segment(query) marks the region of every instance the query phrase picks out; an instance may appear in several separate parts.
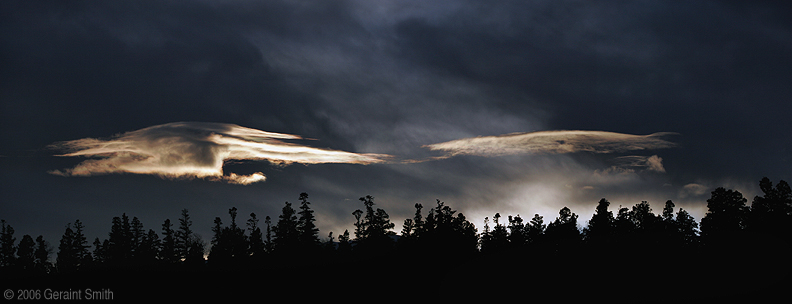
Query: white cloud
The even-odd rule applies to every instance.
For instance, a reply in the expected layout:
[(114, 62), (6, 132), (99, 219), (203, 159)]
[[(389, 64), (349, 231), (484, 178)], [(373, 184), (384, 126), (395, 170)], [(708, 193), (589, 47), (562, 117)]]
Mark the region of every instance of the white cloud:
[(285, 139), (297, 140), (302, 138), (296, 135), (268, 132), (231, 124), (186, 122), (180, 122), (154, 126), (117, 135), (109, 139), (86, 138), (52, 144), (52, 148), (69, 151), (58, 156), (82, 156), (91, 158), (70, 169), (52, 171), (49, 173), (65, 176), (88, 176), (101, 174), (120, 173), (150, 174), (168, 178), (200, 178), (237, 184), (249, 184), (266, 180), (265, 176), (259, 172), (248, 175), (240, 175), (233, 173), (224, 176), (223, 167), (226, 162), (247, 160), (264, 161), (279, 165), (287, 165), (293, 163), (311, 164), (326, 163), (340, 163), (369, 164), (382, 162), (390, 156), (379, 154), (363, 154), (334, 150), (315, 148), (281, 141)]
[(652, 171), (661, 172), (666, 172), (664, 167), (663, 166), (662, 162), (662, 158), (656, 155), (652, 155), (646, 159), (647, 169)]
[(699, 196), (703, 195), (707, 193), (709, 189), (710, 188), (706, 186), (701, 184), (694, 183), (690, 183), (682, 187), (680, 191), (679, 195), (681, 198), (685, 198), (691, 196)]

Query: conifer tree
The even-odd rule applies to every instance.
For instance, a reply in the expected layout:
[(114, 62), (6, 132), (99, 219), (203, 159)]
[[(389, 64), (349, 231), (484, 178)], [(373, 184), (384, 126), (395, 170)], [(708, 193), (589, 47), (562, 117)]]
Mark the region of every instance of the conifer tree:
[(38, 272), (45, 273), (49, 273), (51, 269), (51, 263), (49, 262), (49, 258), (52, 250), (48, 243), (44, 239), (42, 235), (39, 235), (36, 239), (35, 261), (35, 268)]
[(162, 233), (163, 237), (162, 241), (162, 245), (160, 253), (160, 260), (164, 261), (167, 263), (174, 263), (179, 261), (179, 257), (176, 248), (176, 240), (175, 231), (171, 227), (173, 226), (168, 218), (166, 219), (162, 226)]
[(295, 211), (287, 201), (282, 209), (282, 212), (276, 225), (273, 230), (275, 238), (274, 243), (274, 247), (277, 252), (286, 253), (290, 253), (294, 251), (299, 241), (298, 220)]
[(94, 262), (99, 264), (104, 263), (107, 257), (107, 254), (105, 248), (106, 248), (103, 244), (98, 237), (96, 237), (93, 242), (93, 254), (92, 252)]
[(678, 233), (681, 239), (682, 246), (695, 246), (698, 242), (698, 234), (697, 232), (698, 224), (692, 216), (690, 216), (688, 212), (680, 208), (676, 216), (676, 225)]
[(265, 252), (269, 253), (273, 253), (274, 245), (272, 237), (273, 229), (270, 216), (266, 216), (265, 219), (265, 224), (266, 228), (265, 232), (264, 243)]
[(479, 239), (480, 247), (481, 252), (482, 252), (486, 253), (491, 251), (491, 247), (490, 249), (492, 238), (492, 234), (491, 229), (489, 225), (489, 218), (485, 216), (484, 221), (483, 230)]
[(16, 240), (13, 235), (15, 231), (11, 225), (7, 224), (5, 220), (0, 220), (0, 267), (7, 267), (15, 265), (16, 259), (15, 255), (16, 249), (15, 244), (14, 246)]
[(17, 247), (17, 264), (21, 269), (30, 271), (34, 269), (35, 257), (35, 243), (32, 237), (26, 234), (22, 238), (19, 243)]
[(116, 265), (123, 265), (131, 259), (132, 255), (132, 240), (131, 227), (128, 217), (124, 212), (121, 217), (114, 217), (112, 220), (111, 232), (109, 233), (108, 246), (104, 249), (107, 254), (107, 261), (108, 261)]
[(67, 272), (71, 272), (77, 270), (79, 259), (75, 250), (74, 245), (74, 232), (71, 228), (71, 222), (66, 227), (65, 231), (60, 241), (60, 244), (58, 248), (57, 259), (57, 267), (58, 271), (63, 273)]
[(507, 249), (508, 245), (508, 232), (505, 225), (499, 222), (502, 216), (498, 213), (496, 213), (493, 218), (493, 221), (495, 225), (492, 230), (490, 238), (490, 242), (489, 249), (494, 252), (502, 252)]
[(255, 213), (250, 213), (250, 218), (247, 222), (247, 228), (249, 232), (248, 243), (248, 254), (255, 260), (260, 260), (264, 255), (266, 251), (266, 247), (264, 242), (263, 235), (261, 230), (258, 226), (258, 220)]
[(301, 203), (298, 222), (298, 241), (302, 247), (307, 249), (312, 248), (316, 248), (319, 244), (318, 233), (319, 229), (315, 225), (314, 211), (310, 207), (310, 202), (308, 202), (308, 193), (301, 193), (299, 197)]
[(130, 237), (129, 235), (130, 242), (129, 246), (132, 252), (132, 257), (134, 258), (138, 256), (138, 252), (146, 232), (143, 227), (143, 225), (137, 217), (133, 217), (130, 223)]
[(520, 249), (527, 244), (527, 236), (525, 232), (525, 225), (522, 218), (519, 215), (519, 214), (514, 217), (510, 215), (508, 217), (508, 221), (509, 223), (507, 227), (509, 230), (508, 240), (511, 248), (516, 249)]
[(358, 238), (358, 249), (363, 250), (371, 250), (381, 252), (390, 249), (393, 240), (389, 237), (396, 234), (391, 230), (396, 226), (390, 222), (389, 216), (385, 210), (378, 208), (375, 211), (374, 207), (373, 196), (368, 195), (360, 198), (366, 209), (364, 218), (361, 222), (356, 214), (358, 221), (355, 226), (361, 230), (361, 234)]
[(534, 244), (539, 244), (542, 240), (546, 226), (543, 221), (543, 217), (536, 213), (527, 227), (528, 233), (527, 231), (527, 236), (529, 240), (529, 243)]
[(420, 237), (421, 233), (421, 232), (424, 228), (424, 222), (422, 218), (421, 211), (423, 207), (420, 203), (416, 203), (415, 205), (416, 211), (412, 223), (413, 221), (413, 234), (416, 238)]
[(74, 222), (73, 249), (75, 253), (75, 256), (78, 262), (78, 267), (84, 264), (90, 263), (92, 257), (88, 248), (89, 248), (86, 236), (85, 236), (83, 231), (85, 227), (79, 219)]
[(190, 251), (190, 247), (193, 243), (193, 233), (191, 228), (192, 222), (190, 218), (188, 209), (182, 209), (181, 213), (181, 217), (179, 219), (179, 228), (175, 232), (175, 251), (180, 259), (185, 259)]
[(158, 258), (161, 244), (158, 235), (155, 230), (149, 229), (147, 233), (143, 235), (137, 252), (137, 259), (140, 263), (147, 264), (153, 264)]

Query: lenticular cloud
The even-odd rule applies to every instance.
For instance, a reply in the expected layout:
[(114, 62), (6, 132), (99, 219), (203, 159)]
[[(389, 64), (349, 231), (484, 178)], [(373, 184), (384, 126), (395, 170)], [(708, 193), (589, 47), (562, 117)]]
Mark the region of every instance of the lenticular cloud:
[(423, 146), (431, 150), (446, 152), (448, 156), (461, 155), (494, 156), (535, 153), (540, 154), (557, 154), (581, 152), (602, 153), (614, 153), (638, 150), (656, 149), (673, 147), (674, 143), (665, 140), (660, 137), (674, 133), (656, 133), (648, 135), (637, 135), (600, 131), (572, 131), (560, 130), (523, 133), (515, 133), (503, 135), (466, 138)]
[(88, 138), (56, 143), (50, 147), (67, 152), (58, 156), (81, 156), (90, 158), (69, 169), (51, 171), (50, 173), (65, 176), (86, 176), (117, 173), (151, 174), (167, 178), (182, 179), (200, 178), (244, 185), (266, 180), (265, 175), (259, 172), (248, 175), (239, 175), (234, 173), (224, 174), (223, 167), (225, 163), (233, 161), (267, 161), (274, 164), (285, 165), (296, 163), (308, 164), (335, 163), (370, 164), (383, 162), (390, 156), (381, 154), (364, 154), (317, 148), (282, 141), (303, 139), (297, 135), (268, 132), (231, 124), (186, 122), (180, 122), (154, 126), (121, 134), (108, 139), (100, 139)]

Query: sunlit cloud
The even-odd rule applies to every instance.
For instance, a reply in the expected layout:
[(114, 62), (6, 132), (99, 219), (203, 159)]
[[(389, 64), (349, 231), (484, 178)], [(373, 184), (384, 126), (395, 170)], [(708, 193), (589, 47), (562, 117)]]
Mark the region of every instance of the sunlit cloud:
[[(446, 152), (448, 156), (461, 155), (494, 156), (524, 154), (557, 154), (581, 152), (600, 153), (614, 153), (641, 150), (649, 150), (673, 147), (675, 144), (662, 138), (673, 133), (664, 132), (647, 135), (637, 135), (600, 131), (542, 131), (526, 133), (516, 133), (494, 136), (485, 136), (461, 139), (423, 146), (431, 150)], [(653, 168), (657, 170), (662, 169), (661, 159), (657, 158), (645, 161)]]
[(55, 143), (50, 148), (68, 152), (57, 156), (74, 157), (80, 156), (89, 158), (73, 168), (51, 171), (52, 174), (66, 176), (87, 176), (116, 173), (150, 174), (166, 178), (181, 179), (201, 178), (209, 180), (245, 185), (266, 180), (265, 174), (258, 172), (248, 175), (239, 175), (234, 173), (224, 174), (223, 168), (226, 163), (237, 161), (266, 161), (278, 165), (286, 165), (294, 163), (309, 164), (333, 163), (368, 164), (384, 162), (390, 156), (382, 154), (364, 154), (318, 148), (282, 141), (304, 139), (297, 135), (268, 132), (231, 124), (187, 122), (179, 122), (154, 126), (117, 135), (107, 139), (88, 138)]
[(691, 183), (683, 186), (678, 195), (682, 198), (699, 196), (703, 195), (707, 193), (709, 189), (710, 188), (706, 186), (701, 184), (695, 183)]

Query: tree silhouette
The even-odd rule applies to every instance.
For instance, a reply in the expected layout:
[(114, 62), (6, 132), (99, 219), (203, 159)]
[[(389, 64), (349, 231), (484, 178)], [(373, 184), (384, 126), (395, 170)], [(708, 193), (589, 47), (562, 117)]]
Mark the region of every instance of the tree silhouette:
[(112, 224), (107, 246), (104, 249), (107, 255), (104, 260), (115, 266), (125, 265), (132, 259), (132, 234), (128, 216), (124, 212), (121, 217), (114, 217), (112, 220)]
[(11, 225), (7, 224), (5, 220), (0, 220), (0, 267), (9, 267), (15, 265), (16, 259), (15, 255), (16, 249), (14, 244), (16, 240), (13, 236), (15, 231)]
[(548, 225), (545, 234), (549, 243), (554, 245), (555, 250), (567, 250), (571, 247), (578, 245), (581, 240), (581, 234), (577, 227), (577, 220), (578, 216), (567, 207), (563, 207), (559, 212), (559, 216), (552, 222)]
[(509, 223), (507, 227), (509, 229), (509, 233), (508, 240), (510, 244), (510, 248), (517, 250), (523, 249), (523, 247), (527, 245), (528, 241), (526, 227), (522, 219), (519, 214), (514, 217), (510, 215), (508, 217), (508, 221)]
[(143, 229), (143, 225), (138, 218), (133, 216), (133, 217), (130, 223), (130, 233), (129, 237), (130, 243), (129, 245), (131, 250), (131, 258), (136, 259), (140, 256), (139, 252), (139, 248), (145, 236), (146, 231)]
[(547, 226), (544, 224), (543, 217), (536, 213), (534, 216), (526, 227), (527, 231), (527, 235), (529, 244), (536, 245), (540, 245), (543, 240), (544, 233)]
[(86, 236), (84, 234), (83, 230), (85, 227), (79, 219), (74, 222), (73, 248), (78, 263), (78, 267), (91, 263), (92, 257), (88, 248), (91, 248), (88, 244)]
[(291, 204), (287, 201), (281, 211), (281, 214), (277, 223), (273, 230), (275, 238), (274, 243), (274, 250), (282, 254), (288, 254), (296, 252), (299, 240), (298, 221), (295, 210), (291, 206)]
[(708, 211), (705, 216), (701, 221), (701, 235), (705, 242), (721, 242), (725, 241), (729, 238), (736, 235), (744, 229), (746, 225), (746, 219), (748, 208), (745, 204), (747, 200), (737, 191), (729, 189), (729, 190), (720, 187), (711, 192), (711, 198), (707, 200), (707, 205)]
[(35, 243), (32, 237), (26, 234), (22, 238), (19, 243), (17, 247), (17, 263), (20, 268), (27, 271), (33, 271), (35, 264)]
[(501, 252), (505, 250), (508, 246), (508, 232), (505, 225), (500, 222), (501, 214), (497, 213), (493, 216), (495, 226), (492, 231), (490, 240), (491, 244), (489, 246), (491, 250), (497, 252)]
[(491, 248), (492, 240), (492, 231), (489, 225), (489, 218), (485, 216), (483, 223), (483, 227), (482, 232), (479, 238), (480, 251), (484, 253), (489, 253), (493, 251)]
[(191, 246), (193, 243), (193, 233), (191, 228), (192, 222), (190, 218), (188, 209), (182, 209), (181, 213), (181, 217), (179, 219), (179, 228), (175, 232), (175, 251), (180, 259), (186, 259), (189, 254)]
[(747, 227), (752, 233), (777, 239), (792, 244), (792, 228), (789, 227), (789, 221), (792, 220), (792, 190), (786, 182), (782, 180), (774, 187), (771, 181), (766, 176), (758, 183), (764, 196), (755, 196), (750, 208), (750, 214), (747, 219)]
[(229, 211), (231, 222), (230, 227), (222, 227), (222, 222), (219, 217), (214, 220), (215, 225), (212, 229), (214, 233), (212, 240), (212, 245), (209, 256), (209, 261), (220, 264), (236, 264), (241, 262), (249, 256), (248, 252), (249, 248), (247, 238), (244, 234), (244, 230), (236, 225), (237, 207), (232, 207)]
[(416, 209), (413, 220), (412, 221), (412, 231), (413, 231), (412, 235), (416, 237), (416, 238), (421, 236), (421, 232), (424, 228), (424, 220), (423, 220), (421, 212), (423, 207), (421, 203), (416, 203), (414, 206)]
[(162, 226), (162, 233), (163, 237), (161, 245), (160, 255), (159, 259), (167, 263), (172, 264), (178, 262), (180, 258), (177, 251), (176, 246), (176, 240), (175, 231), (171, 227), (173, 226), (168, 218), (166, 219)]
[(363, 227), (361, 219), (363, 212), (362, 210), (358, 209), (352, 213), (356, 220), (354, 224), (355, 228), (354, 234), (356, 239), (360, 239), (364, 237), (363, 234)]
[[(683, 273), (703, 260), (700, 276), (676, 276), (684, 287), (701, 280), (703, 293), (735, 279), (751, 278), (744, 283), (754, 287), (734, 290), (747, 293), (756, 290), (782, 289), (787, 281), (773, 281), (767, 274), (789, 274), (789, 246), (782, 242), (790, 237), (789, 220), (792, 215), (792, 192), (783, 180), (776, 185), (764, 178), (759, 185), (764, 194), (755, 197), (750, 209), (739, 192), (718, 187), (707, 202), (709, 211), (701, 222), (702, 238), (698, 232), (699, 223), (688, 213), (668, 199), (657, 216), (646, 201), (611, 212), (609, 200), (601, 198), (587, 226), (580, 230), (577, 215), (564, 206), (553, 221), (546, 225), (541, 215), (535, 214), (528, 222), (519, 215), (504, 217), (495, 212), (493, 224), (486, 217), (481, 234), (463, 215), (438, 199), (424, 218), (422, 204), (415, 204), (415, 215), (404, 220), (400, 238), (396, 237), (388, 213), (376, 207), (372, 195), (359, 198), (365, 207), (354, 212), (355, 240), (351, 240), (348, 229), (338, 236), (336, 243), (332, 231), (320, 243), (307, 194), (300, 194), (301, 205), (298, 214), (287, 201), (275, 226), (268, 215), (260, 229), (257, 214), (251, 212), (245, 228), (237, 224), (237, 208), (230, 207), (228, 227), (219, 217), (214, 220), (208, 263), (204, 261), (205, 242), (191, 229), (192, 222), (186, 209), (182, 210), (178, 231), (173, 229), (170, 220), (163, 222), (161, 235), (150, 229), (146, 232), (137, 217), (129, 218), (125, 213), (113, 219), (107, 239), (94, 238), (92, 256), (80, 220), (67, 224), (58, 247), (55, 271), (48, 261), (51, 249), (41, 235), (34, 241), (30, 235), (24, 235), (16, 247), (12, 227), (3, 221), (0, 233), (2, 272), (12, 278), (18, 269), (37, 276), (56, 271), (54, 278), (125, 278), (160, 278), (151, 285), (168, 286), (167, 280), (192, 280), (213, 288), (244, 288), (234, 280), (218, 280), (250, 273), (252, 268), (274, 279), (267, 282), (278, 288), (296, 282), (358, 279), (360, 291), (370, 290), (377, 282), (354, 270), (363, 265), (373, 270), (405, 269), (407, 281), (414, 286), (429, 286), (444, 298), (448, 278), (460, 277), (470, 269), (502, 269), (512, 275), (517, 268), (534, 267), (520, 280), (487, 279), (496, 290), (526, 286), (553, 294), (564, 291), (568, 286), (560, 283), (576, 271), (592, 279), (581, 285), (581, 294), (588, 294), (606, 284), (626, 287), (615, 294), (625, 301), (643, 299), (642, 286), (660, 282), (662, 273)], [(662, 269), (648, 267), (647, 260), (665, 263)], [(570, 263), (572, 256), (589, 260), (582, 265)]]
[(78, 254), (74, 246), (74, 232), (71, 228), (71, 222), (66, 227), (58, 248), (57, 259), (57, 271), (65, 273), (75, 271), (78, 269), (79, 259)]
[(149, 229), (147, 233), (141, 239), (141, 241), (137, 251), (136, 252), (136, 260), (141, 264), (152, 264), (158, 260), (161, 243), (158, 235), (153, 229)]
[(389, 215), (382, 209), (377, 208), (376, 210), (373, 208), (374, 204), (373, 197), (369, 195), (358, 199), (363, 202), (366, 210), (362, 222), (356, 214), (356, 227), (361, 231), (356, 240), (358, 245), (356, 249), (363, 251), (376, 251), (381, 252), (390, 249), (393, 240), (389, 237), (396, 234), (390, 230), (396, 226), (390, 222)]
[(310, 251), (317, 249), (319, 244), (318, 234), (319, 230), (314, 223), (315, 221), (314, 212), (310, 207), (310, 202), (308, 202), (308, 193), (300, 193), (299, 199), (301, 202), (298, 223), (297, 222), (298, 237), (298, 241), (303, 250)]
[(628, 208), (620, 206), (617, 212), (617, 214), (614, 220), (614, 242), (621, 246), (630, 244), (632, 240), (632, 237), (636, 229), (635, 222), (633, 219), (634, 212)]
[(413, 251), (418, 250), (429, 254), (447, 256), (462, 254), (467, 255), (477, 250), (478, 242), (478, 237), (476, 229), (474, 225), (468, 221), (462, 213), (457, 213), (438, 199), (436, 207), (430, 209), (429, 213), (425, 222), (421, 218), (420, 210), (423, 208), (420, 204), (416, 204), (416, 211), (415, 220), (421, 223), (421, 228), (414, 230), (413, 234), (409, 238), (412, 243), (405, 243), (400, 239), (399, 246), (408, 246), (409, 250)]
[(266, 232), (264, 240), (264, 244), (265, 252), (270, 253), (272, 253), (274, 248), (274, 243), (272, 238), (273, 228), (271, 224), (271, 218), (268, 216), (266, 216), (265, 219)]
[(585, 231), (585, 238), (588, 243), (598, 246), (604, 246), (609, 245), (609, 243), (613, 241), (615, 219), (612, 212), (608, 210), (610, 203), (607, 199), (602, 198), (598, 203), (595, 209), (595, 212), (592, 216)]
[(698, 224), (692, 216), (690, 216), (688, 212), (680, 208), (676, 216), (676, 224), (677, 232), (679, 236), (681, 245), (685, 247), (689, 247), (694, 246), (698, 244), (698, 235), (697, 231), (698, 227)]
[(247, 222), (247, 229), (249, 234), (248, 241), (248, 254), (254, 262), (259, 262), (263, 259), (266, 252), (266, 246), (263, 237), (264, 237), (261, 230), (258, 226), (258, 220), (255, 213), (250, 213), (250, 217)]
[(52, 250), (48, 243), (44, 240), (43, 236), (39, 235), (36, 239), (35, 260), (35, 268), (38, 272), (43, 273), (49, 273), (52, 265), (49, 261), (50, 253), (51, 255)]

